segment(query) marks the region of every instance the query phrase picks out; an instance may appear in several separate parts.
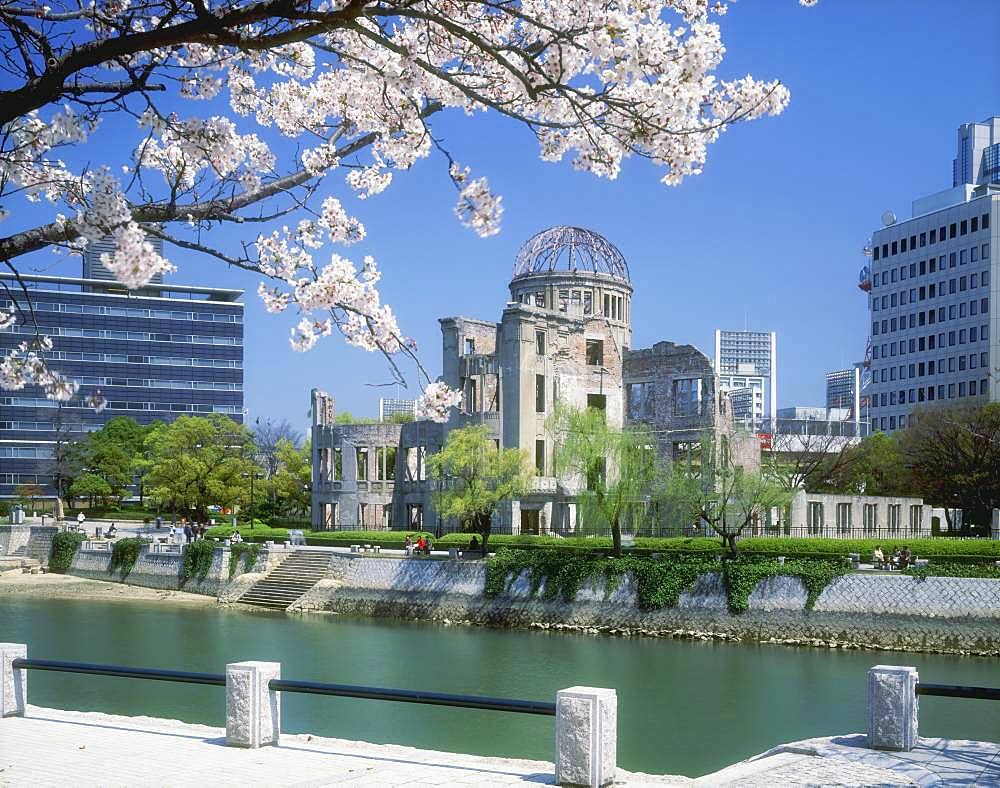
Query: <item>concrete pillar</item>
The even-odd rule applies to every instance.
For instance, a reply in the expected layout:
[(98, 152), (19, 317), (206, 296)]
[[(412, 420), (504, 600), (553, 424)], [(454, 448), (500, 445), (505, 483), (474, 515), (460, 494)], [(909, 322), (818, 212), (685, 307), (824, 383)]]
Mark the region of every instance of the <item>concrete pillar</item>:
[(252, 661), (226, 664), (226, 745), (233, 746), (255, 748), (265, 745), (278, 745), (280, 733), (280, 697), (278, 692), (269, 690), (268, 681), (280, 678), (280, 663)]
[(27, 698), (27, 671), (23, 669), (14, 669), (12, 665), (13, 660), (20, 658), (27, 659), (27, 648), (26, 644), (6, 643), (0, 643), (0, 718), (16, 716), (24, 716)]
[(560, 785), (600, 787), (614, 782), (617, 765), (617, 697), (614, 689), (577, 686), (559, 691), (557, 694), (555, 780)]
[(867, 683), (867, 746), (871, 749), (901, 751), (908, 752), (916, 746), (918, 739), (918, 699), (916, 692), (918, 673), (915, 667), (877, 665), (869, 669)]

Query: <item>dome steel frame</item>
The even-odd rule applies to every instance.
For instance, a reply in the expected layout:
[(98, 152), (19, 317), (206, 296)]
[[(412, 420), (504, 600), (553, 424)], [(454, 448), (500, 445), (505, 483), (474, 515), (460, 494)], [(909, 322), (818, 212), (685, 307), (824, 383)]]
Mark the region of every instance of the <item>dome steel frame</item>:
[(582, 271), (609, 275), (630, 284), (628, 265), (623, 255), (614, 245), (601, 235), (589, 229), (570, 226), (555, 226), (537, 233), (524, 243), (516, 255), (513, 271), (513, 279), (540, 273), (573, 272)]

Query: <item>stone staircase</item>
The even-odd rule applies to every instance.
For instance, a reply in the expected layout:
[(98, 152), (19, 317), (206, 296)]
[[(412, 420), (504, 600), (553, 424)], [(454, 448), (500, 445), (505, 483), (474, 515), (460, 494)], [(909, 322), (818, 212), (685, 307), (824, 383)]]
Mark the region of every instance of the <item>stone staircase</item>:
[(240, 603), (276, 609), (285, 609), (310, 589), (327, 574), (332, 554), (325, 551), (300, 549), (293, 552), (237, 600)]

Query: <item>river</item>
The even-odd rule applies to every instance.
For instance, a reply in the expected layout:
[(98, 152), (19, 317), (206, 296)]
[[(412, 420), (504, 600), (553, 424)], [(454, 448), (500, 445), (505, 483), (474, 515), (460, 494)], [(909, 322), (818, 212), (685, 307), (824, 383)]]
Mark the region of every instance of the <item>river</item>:
[[(286, 678), (554, 701), (556, 690), (575, 685), (614, 687), (619, 695), (619, 765), (629, 770), (699, 776), (789, 740), (864, 730), (865, 671), (878, 663), (917, 665), (922, 680), (939, 683), (1000, 686), (1000, 659), (612, 637), (337, 618), (321, 614), (296, 616), (225, 609), (152, 606), (148, 604), (6, 597), (0, 607), (0, 642), (28, 642), (31, 657), (222, 673), (227, 662), (253, 659), (279, 661)], [(551, 760), (553, 756), (553, 719), (524, 715), (340, 698), (287, 695), (283, 697), (283, 730), (449, 751)], [(220, 688), (33, 671), (29, 680), (29, 702), (40, 706), (170, 718), (219, 726), (224, 724), (225, 692)], [(1000, 739), (1000, 702), (926, 698), (921, 700), (921, 735), (994, 740)]]

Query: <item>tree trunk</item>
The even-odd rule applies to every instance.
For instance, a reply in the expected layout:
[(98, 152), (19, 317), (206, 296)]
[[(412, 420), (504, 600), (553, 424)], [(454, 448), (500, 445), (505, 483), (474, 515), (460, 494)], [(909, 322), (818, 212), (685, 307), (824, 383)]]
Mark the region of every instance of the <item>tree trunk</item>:
[(612, 555), (616, 556), (616, 557), (621, 555), (621, 528), (618, 518), (616, 518), (611, 522), (612, 542)]
[(481, 537), (482, 554), (485, 559), (488, 555), (488, 539), (491, 534), (492, 524), (492, 519), (490, 515), (479, 515), (477, 524)]
[(724, 544), (728, 547), (731, 555), (734, 558), (737, 554), (736, 544), (737, 534), (725, 532), (722, 535)]

